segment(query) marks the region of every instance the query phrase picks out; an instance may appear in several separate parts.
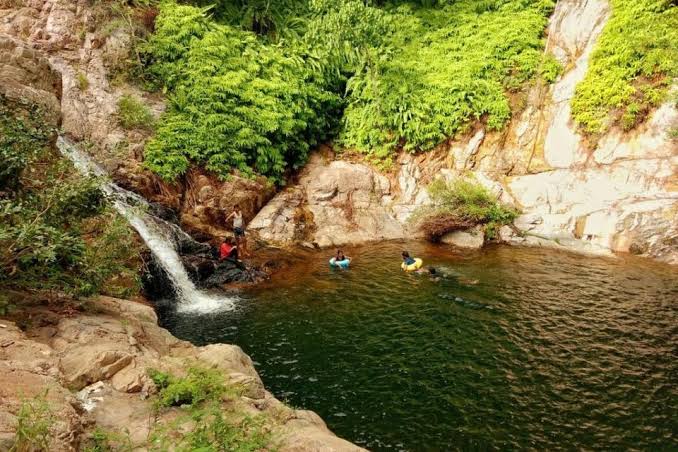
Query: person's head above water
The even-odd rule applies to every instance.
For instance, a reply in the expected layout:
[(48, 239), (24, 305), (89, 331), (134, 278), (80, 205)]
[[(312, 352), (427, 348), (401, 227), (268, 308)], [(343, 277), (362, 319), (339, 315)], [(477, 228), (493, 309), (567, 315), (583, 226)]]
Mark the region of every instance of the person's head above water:
[(429, 267), (428, 270), (431, 275), (435, 275), (437, 274), (437, 270), (433, 267)]
[(336, 259), (339, 260), (344, 260), (345, 257), (342, 249), (338, 249), (336, 255)]
[(402, 253), (401, 254), (403, 259), (407, 259), (411, 257), (410, 256), (408, 251), (402, 251)]

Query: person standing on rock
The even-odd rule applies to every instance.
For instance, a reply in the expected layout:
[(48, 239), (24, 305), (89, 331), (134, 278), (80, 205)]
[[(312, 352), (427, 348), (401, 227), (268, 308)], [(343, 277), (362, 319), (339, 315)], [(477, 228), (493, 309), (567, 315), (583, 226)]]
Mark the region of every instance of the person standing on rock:
[(234, 207), (232, 212), (227, 216), (226, 221), (227, 223), (232, 217), (233, 221), (233, 230), (237, 245), (243, 257), (248, 257), (249, 253), (247, 249), (247, 245), (246, 241), (244, 223), (243, 214), (238, 203)]

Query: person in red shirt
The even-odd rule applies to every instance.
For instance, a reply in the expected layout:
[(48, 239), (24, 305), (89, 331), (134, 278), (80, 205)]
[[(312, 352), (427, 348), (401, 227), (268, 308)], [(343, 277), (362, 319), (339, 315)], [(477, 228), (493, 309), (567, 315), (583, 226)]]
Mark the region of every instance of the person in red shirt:
[(232, 239), (230, 237), (226, 237), (220, 247), (219, 252), (219, 258), (221, 262), (226, 259), (237, 260), (238, 258), (238, 247), (233, 245)]

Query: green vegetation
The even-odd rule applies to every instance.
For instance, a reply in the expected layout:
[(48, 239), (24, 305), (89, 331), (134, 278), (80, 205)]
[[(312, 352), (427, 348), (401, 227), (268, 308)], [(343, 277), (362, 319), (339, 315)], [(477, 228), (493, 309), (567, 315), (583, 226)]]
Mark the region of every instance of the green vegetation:
[(169, 424), (158, 426), (151, 436), (151, 450), (160, 450), (193, 451), (197, 450), (212, 451), (251, 451), (270, 450), (271, 435), (262, 417), (253, 418), (239, 414), (235, 408), (234, 401), (238, 390), (226, 385), (220, 371), (193, 367), (189, 369), (186, 377), (178, 377), (155, 370), (148, 370), (159, 392), (157, 402), (158, 409), (166, 409), (179, 406), (182, 414)]
[(89, 81), (86, 75), (81, 72), (78, 72), (77, 76), (78, 86), (81, 91), (86, 91), (89, 87)]
[(133, 96), (129, 95), (123, 95), (118, 102), (118, 118), (121, 125), (126, 129), (153, 129), (154, 120), (153, 116), (149, 108), (144, 103)]
[(649, 114), (651, 109), (663, 100), (672, 78), (678, 76), (678, 5), (673, 0), (611, 0), (612, 15), (601, 36), (591, 59), (589, 70), (584, 80), (578, 85), (572, 107), (574, 119), (589, 133), (602, 133), (615, 123), (620, 123), (625, 130), (632, 128)]
[(485, 225), (485, 232), (488, 239), (494, 238), (497, 228), (503, 225), (511, 224), (518, 214), (516, 210), (499, 203), (485, 187), (471, 180), (459, 178), (450, 182), (440, 179), (434, 180), (427, 188), (432, 201), (432, 205), (420, 207), (413, 215), (412, 221), (417, 223), (430, 240), (437, 240), (447, 233), (455, 230), (466, 229), (479, 224)]
[(130, 452), (134, 450), (129, 435), (123, 435), (118, 433), (107, 431), (97, 427), (91, 435), (91, 436), (82, 450), (85, 452)]
[(506, 92), (519, 89), (536, 74), (542, 57), (543, 31), (554, 2), (494, 1), (457, 1), (440, 8), (414, 8), (408, 5), (390, 10), (394, 32), (389, 38), (392, 55), (380, 57), (360, 71), (348, 83), (348, 96), (341, 141), (346, 145), (384, 158), (400, 146), (407, 151), (429, 150), (460, 131), (473, 120), (485, 121), (489, 129), (501, 129), (511, 116), (511, 107)]
[(156, 32), (145, 47), (147, 57), (151, 61), (150, 70), (170, 93), (170, 108), (159, 124), (156, 136), (148, 145), (146, 151), (146, 164), (165, 179), (173, 179), (185, 172), (191, 161), (201, 164), (225, 178), (233, 168), (247, 174), (258, 173), (279, 178), (289, 165), (294, 166), (304, 163), (308, 151), (330, 128), (330, 115), (319, 114), (336, 109), (339, 97), (326, 92), (310, 81), (311, 72), (301, 58), (286, 55), (282, 48), (263, 44), (253, 35), (226, 25), (215, 24), (206, 18), (204, 9), (169, 3), (163, 6), (156, 22)]
[(23, 399), (17, 415), (17, 419), (16, 432), (13, 445), (10, 449), (10, 452), (27, 452), (41, 450), (49, 450), (50, 430), (55, 421), (55, 417), (47, 401), (47, 391), (33, 398), (27, 399)]
[(84, 178), (68, 163), (58, 157), (52, 149), (53, 128), (44, 122), (42, 112), (33, 105), (9, 103), (4, 97), (0, 97), (0, 230), (0, 286), (1, 290), (29, 288), (64, 291), (80, 295), (89, 295), (102, 292), (120, 296), (139, 289), (136, 279), (138, 257), (134, 246), (119, 247), (120, 243), (134, 243), (134, 237), (130, 229), (107, 206), (97, 179)]
[(230, 396), (235, 395), (231, 388), (227, 388), (224, 382), (222, 374), (215, 370), (194, 367), (189, 369), (186, 377), (178, 378), (166, 373), (151, 369), (149, 373), (159, 391), (158, 398), (158, 407), (166, 407), (187, 405), (193, 407), (199, 406), (201, 403), (209, 401), (218, 401), (227, 395), (228, 389), (231, 389)]
[[(480, 120), (491, 130), (501, 129), (521, 105), (520, 93), (537, 79), (552, 84), (563, 70), (554, 57), (543, 53), (545, 27), (556, 2), (552, 0), (438, 0), (434, 1), (290, 0), (194, 0), (180, 3), (164, 0), (155, 8), (153, 1), (145, 2), (140, 14), (117, 14), (132, 25), (135, 16), (140, 23), (135, 29), (155, 31), (136, 51), (141, 76), (147, 85), (163, 90), (169, 98), (169, 108), (158, 123), (157, 133), (146, 147), (146, 165), (166, 180), (173, 180), (185, 173), (192, 164), (202, 165), (225, 179), (234, 170), (246, 175), (260, 173), (282, 183), (288, 171), (305, 163), (309, 149), (321, 141), (334, 140), (338, 148), (365, 154), (379, 162), (388, 161), (397, 151), (418, 152), (433, 149)], [(578, 88), (572, 111), (576, 120), (589, 132), (602, 132), (615, 120), (627, 129), (634, 127), (662, 99), (671, 78), (677, 76), (678, 8), (672, 0), (642, 0), (638, 2), (612, 1), (613, 15), (592, 58), (590, 72)]]
[(558, 77), (562, 74), (563, 68), (559, 61), (554, 56), (549, 54), (545, 56), (539, 69), (540, 77), (547, 83), (554, 83)]
[(304, 163), (310, 146), (334, 136), (346, 147), (383, 159), (402, 148), (411, 152), (431, 149), (476, 120), (485, 121), (491, 129), (501, 128), (512, 114), (507, 91), (517, 90), (539, 74), (552, 80), (558, 72), (551, 59), (542, 64), (543, 32), (554, 1), (511, 0), (415, 2), (388, 2), (378, 5), (359, 0), (267, 1), (244, 2), (223, 0), (210, 7), (182, 5), (169, 1), (161, 3), (154, 34), (139, 50), (148, 70), (146, 75), (168, 94), (170, 105), (146, 151), (146, 165), (168, 181), (186, 172), (191, 163), (201, 164), (224, 178), (234, 169), (246, 174), (259, 173), (280, 181), (287, 170)]

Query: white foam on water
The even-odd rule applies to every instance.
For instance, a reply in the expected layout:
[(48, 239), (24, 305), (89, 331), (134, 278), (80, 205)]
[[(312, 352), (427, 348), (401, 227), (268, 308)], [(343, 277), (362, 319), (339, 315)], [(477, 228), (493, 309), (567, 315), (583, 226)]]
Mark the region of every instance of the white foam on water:
[[(138, 207), (131, 206), (128, 201), (132, 200), (142, 206), (148, 205), (145, 199), (138, 195), (123, 189), (111, 182), (106, 182), (102, 185), (102, 189), (113, 201), (113, 205), (119, 213), (123, 215), (140, 235), (159, 263), (168, 276), (174, 288), (178, 303), (177, 307), (178, 311), (200, 314), (231, 310), (235, 309), (237, 298), (223, 295), (211, 294), (197, 289), (191, 280), (176, 250), (174, 242), (170, 236), (164, 231), (171, 228), (170, 224), (147, 213)], [(107, 174), (74, 145), (66, 141), (62, 136), (57, 139), (57, 148), (73, 162), (76, 168), (84, 174), (99, 176), (103, 176)]]

